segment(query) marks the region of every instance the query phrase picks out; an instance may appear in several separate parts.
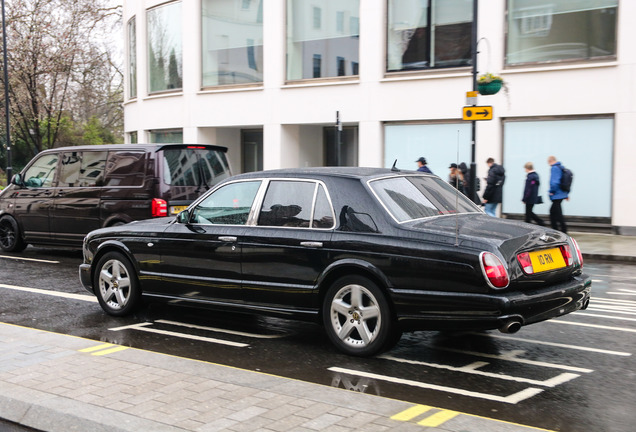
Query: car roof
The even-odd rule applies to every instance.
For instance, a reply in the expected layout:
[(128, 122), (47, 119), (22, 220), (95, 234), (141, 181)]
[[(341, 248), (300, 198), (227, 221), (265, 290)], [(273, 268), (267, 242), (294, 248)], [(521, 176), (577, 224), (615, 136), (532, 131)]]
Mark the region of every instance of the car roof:
[(227, 152), (227, 147), (220, 146), (216, 145), (206, 144), (170, 143), (139, 143), (135, 144), (112, 144), (88, 145), (58, 147), (45, 150), (41, 153), (47, 152), (48, 153), (52, 152), (67, 151), (103, 150), (105, 149), (109, 150), (113, 149), (118, 150), (130, 150), (128, 151), (146, 149), (157, 151), (167, 148), (184, 148), (188, 147), (193, 148), (203, 148), (224, 151), (222, 152)]
[(365, 167), (309, 167), (305, 168), (301, 168), (279, 169), (253, 172), (237, 175), (231, 179), (265, 178), (280, 177), (308, 177), (312, 178), (317, 177), (335, 177), (350, 178), (364, 180), (368, 180), (379, 177), (396, 176), (407, 174), (417, 174), (428, 175), (420, 172), (394, 170), (385, 168)]

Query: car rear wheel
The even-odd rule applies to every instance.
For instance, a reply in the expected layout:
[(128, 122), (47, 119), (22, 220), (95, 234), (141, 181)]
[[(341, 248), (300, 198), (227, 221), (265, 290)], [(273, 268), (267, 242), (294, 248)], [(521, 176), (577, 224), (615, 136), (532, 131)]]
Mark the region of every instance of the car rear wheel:
[(23, 240), (17, 223), (15, 219), (9, 216), (0, 217), (0, 248), (7, 252), (21, 252), (26, 248), (27, 244)]
[(123, 316), (128, 314), (135, 310), (139, 303), (141, 297), (141, 293), (135, 271), (129, 260), (122, 254), (118, 252), (109, 252), (100, 259), (97, 265), (94, 277), (94, 285), (99, 302), (102, 308), (109, 314), (115, 316)]
[(347, 354), (358, 356), (370, 356), (378, 353), (390, 347), (394, 333), (389, 305), (382, 290), (369, 279), (359, 276), (348, 276), (339, 279), (329, 289), (325, 297), (323, 305), (323, 320), (327, 334), (336, 347)]

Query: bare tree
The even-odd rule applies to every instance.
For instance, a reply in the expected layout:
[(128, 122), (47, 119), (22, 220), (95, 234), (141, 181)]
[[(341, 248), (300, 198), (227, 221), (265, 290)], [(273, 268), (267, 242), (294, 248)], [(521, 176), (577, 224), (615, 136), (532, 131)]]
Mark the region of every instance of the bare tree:
[[(59, 144), (77, 144), (77, 140), (68, 138), (74, 134), (68, 132), (88, 122), (93, 116), (114, 130), (121, 129), (122, 118), (121, 111), (121, 69), (113, 59), (108, 40), (113, 38), (113, 30), (121, 23), (121, 7), (112, 5), (109, 0), (7, 0), (7, 43), (9, 55), (9, 86), (11, 98), (12, 135), (34, 154), (44, 149), (53, 147)], [(114, 37), (120, 37), (117, 30)]]

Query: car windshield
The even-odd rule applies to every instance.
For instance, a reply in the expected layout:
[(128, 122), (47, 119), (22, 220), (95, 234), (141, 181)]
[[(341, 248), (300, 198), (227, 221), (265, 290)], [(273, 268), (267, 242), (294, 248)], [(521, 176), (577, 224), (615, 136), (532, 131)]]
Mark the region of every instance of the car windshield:
[(400, 223), (423, 218), (450, 214), (479, 212), (476, 206), (461, 193), (438, 177), (428, 176), (404, 176), (375, 180), (370, 182), (370, 186), (377, 197), (394, 219)]

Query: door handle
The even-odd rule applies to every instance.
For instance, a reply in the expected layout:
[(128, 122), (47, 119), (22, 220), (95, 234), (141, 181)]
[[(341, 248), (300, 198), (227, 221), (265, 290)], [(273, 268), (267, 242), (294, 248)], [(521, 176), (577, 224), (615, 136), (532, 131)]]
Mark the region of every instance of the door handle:
[(315, 248), (319, 248), (323, 247), (323, 243), (321, 242), (309, 241), (305, 241), (300, 243), (301, 246), (311, 247)]
[(220, 236), (219, 239), (220, 241), (229, 242), (235, 242), (237, 241), (237, 237), (231, 236)]

